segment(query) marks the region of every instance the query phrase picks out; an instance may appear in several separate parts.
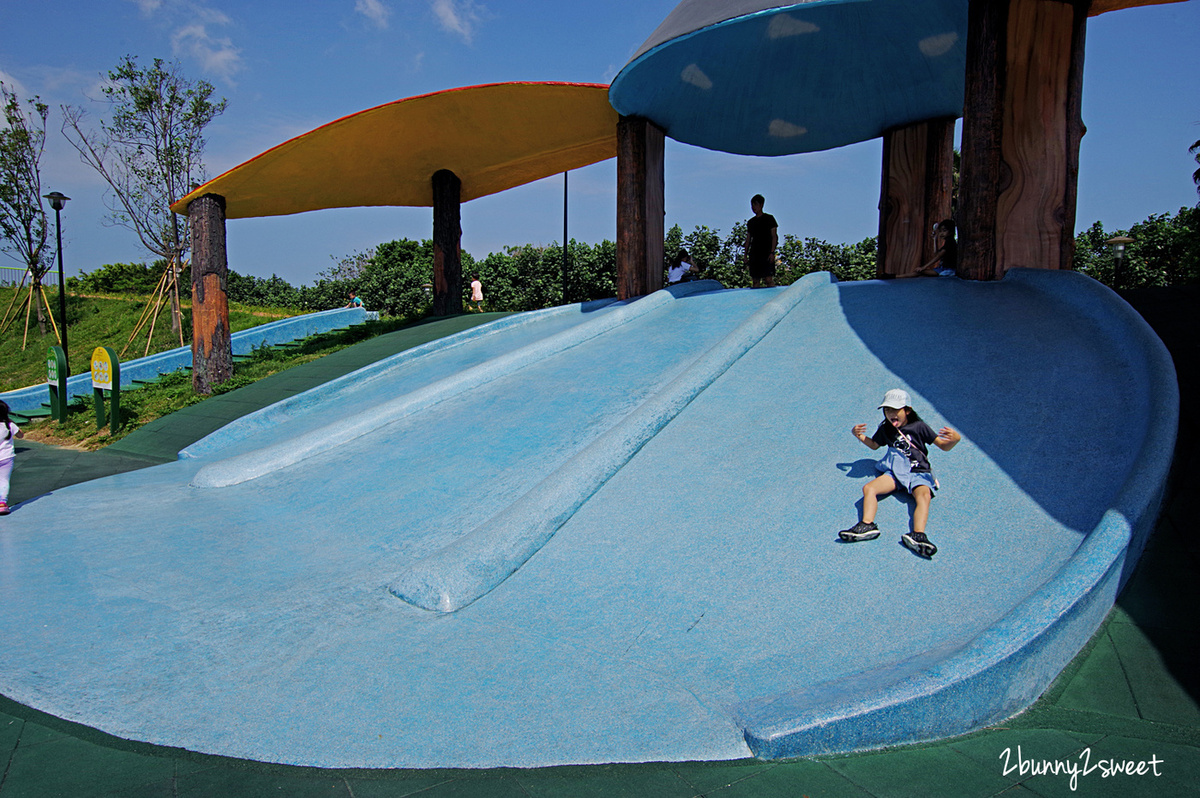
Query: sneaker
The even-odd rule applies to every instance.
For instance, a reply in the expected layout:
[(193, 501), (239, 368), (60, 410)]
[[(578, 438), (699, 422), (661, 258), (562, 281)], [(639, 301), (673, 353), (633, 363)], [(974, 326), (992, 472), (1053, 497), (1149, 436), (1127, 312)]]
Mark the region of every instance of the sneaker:
[(0, 515), (6, 515), (10, 513), (10, 510), (6, 502), (0, 501)]
[(901, 543), (919, 556), (930, 558), (937, 552), (937, 547), (931, 542), (923, 532), (912, 532), (904, 534), (901, 538)]
[(865, 523), (860, 521), (849, 529), (840, 531), (839, 536), (843, 541), (852, 542), (870, 540), (878, 537), (880, 533), (875, 523)]

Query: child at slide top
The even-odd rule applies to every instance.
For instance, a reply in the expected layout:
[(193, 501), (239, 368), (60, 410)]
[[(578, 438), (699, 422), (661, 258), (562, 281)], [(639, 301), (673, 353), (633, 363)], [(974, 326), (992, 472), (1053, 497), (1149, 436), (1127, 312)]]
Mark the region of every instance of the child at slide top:
[(13, 440), (24, 437), (24, 433), (9, 419), (9, 406), (4, 402), (0, 400), (0, 515), (6, 515), (10, 512), (7, 502), (11, 474), (15, 452)]
[(909, 395), (902, 389), (888, 390), (880, 407), (885, 417), (872, 437), (866, 437), (867, 424), (856, 424), (852, 430), (853, 436), (873, 451), (885, 445), (888, 453), (875, 465), (880, 475), (863, 487), (862, 519), (852, 527), (838, 533), (841, 539), (848, 542), (871, 540), (879, 536), (880, 532), (874, 522), (879, 498), (901, 488), (913, 495), (916, 505), (912, 520), (912, 531), (901, 536), (901, 543), (919, 556), (931, 559), (938, 549), (926, 536), (925, 531), (931, 499), (939, 487), (929, 465), (927, 444), (932, 443), (944, 451), (950, 451), (961, 439), (959, 433), (947, 426), (935, 433), (913, 410)]

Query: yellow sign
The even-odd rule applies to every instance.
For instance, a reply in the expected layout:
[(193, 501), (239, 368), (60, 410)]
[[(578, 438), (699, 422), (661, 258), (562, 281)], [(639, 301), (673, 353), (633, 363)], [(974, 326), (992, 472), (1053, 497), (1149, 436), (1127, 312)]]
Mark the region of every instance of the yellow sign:
[(110, 352), (107, 347), (97, 347), (93, 352), (91, 360), (91, 375), (93, 389), (113, 390), (113, 366)]

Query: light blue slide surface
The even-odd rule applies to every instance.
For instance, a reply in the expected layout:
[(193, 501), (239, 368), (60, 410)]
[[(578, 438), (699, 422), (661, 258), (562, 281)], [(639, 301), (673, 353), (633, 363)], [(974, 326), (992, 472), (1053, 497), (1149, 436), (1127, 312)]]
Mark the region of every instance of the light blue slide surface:
[[(1094, 632), (1142, 550), (1172, 457), (1179, 399), (1169, 355), (1138, 315), (1107, 289), (1078, 274), (1015, 270), (997, 284), (938, 279), (838, 284), (822, 272), (781, 289), (726, 291), (709, 282), (674, 288), (631, 302), (574, 306), (503, 319), (397, 356), (234, 422), (182, 452), (179, 461), (64, 489), (24, 503), (0, 523), (0, 694), (123, 738), (254, 760), (329, 767), (483, 767), (797, 756), (867, 748), (961, 733), (1010, 716), (1032, 702)], [(899, 544), (912, 504), (892, 496), (880, 503), (879, 540), (842, 544), (877, 456), (850, 436), (856, 422), (875, 428), (884, 391), (903, 386), (927, 423), (957, 428), (964, 440), (951, 452), (930, 452), (940, 484), (927, 532), (941, 549), (932, 560), (919, 559)]]

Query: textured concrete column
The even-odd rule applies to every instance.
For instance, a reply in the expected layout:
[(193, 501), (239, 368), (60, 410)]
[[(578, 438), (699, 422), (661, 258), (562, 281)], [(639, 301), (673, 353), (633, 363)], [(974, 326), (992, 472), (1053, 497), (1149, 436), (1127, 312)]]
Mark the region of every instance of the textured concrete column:
[(1080, 115), (1085, 31), (1089, 2), (1084, 0), (970, 0), (960, 189), (960, 275), (974, 279), (1000, 279), (1010, 267), (1070, 269), (1073, 261), (1079, 143), (1085, 130)]
[(433, 196), (433, 235), (434, 257), (433, 294), (433, 315), (442, 316), (462, 313), (461, 236), (461, 181), (451, 170), (440, 170), (432, 176)]
[(664, 166), (665, 132), (645, 119), (634, 117), (621, 117), (618, 123), (617, 188), (617, 270), (616, 281), (618, 297), (622, 299), (648, 294), (663, 287), (664, 259)]
[(911, 273), (932, 258), (936, 250), (931, 228), (934, 224), (951, 217), (953, 167), (954, 118), (922, 121), (886, 132), (883, 138), (883, 151), (877, 269), (877, 275), (881, 277)]
[(232, 377), (232, 357), (227, 294), (228, 263), (226, 257), (225, 198), (215, 194), (206, 194), (190, 202), (188, 210), (192, 247), (191, 277), (192, 281), (193, 370), (192, 375), (193, 388), (197, 393), (208, 395), (214, 386)]

